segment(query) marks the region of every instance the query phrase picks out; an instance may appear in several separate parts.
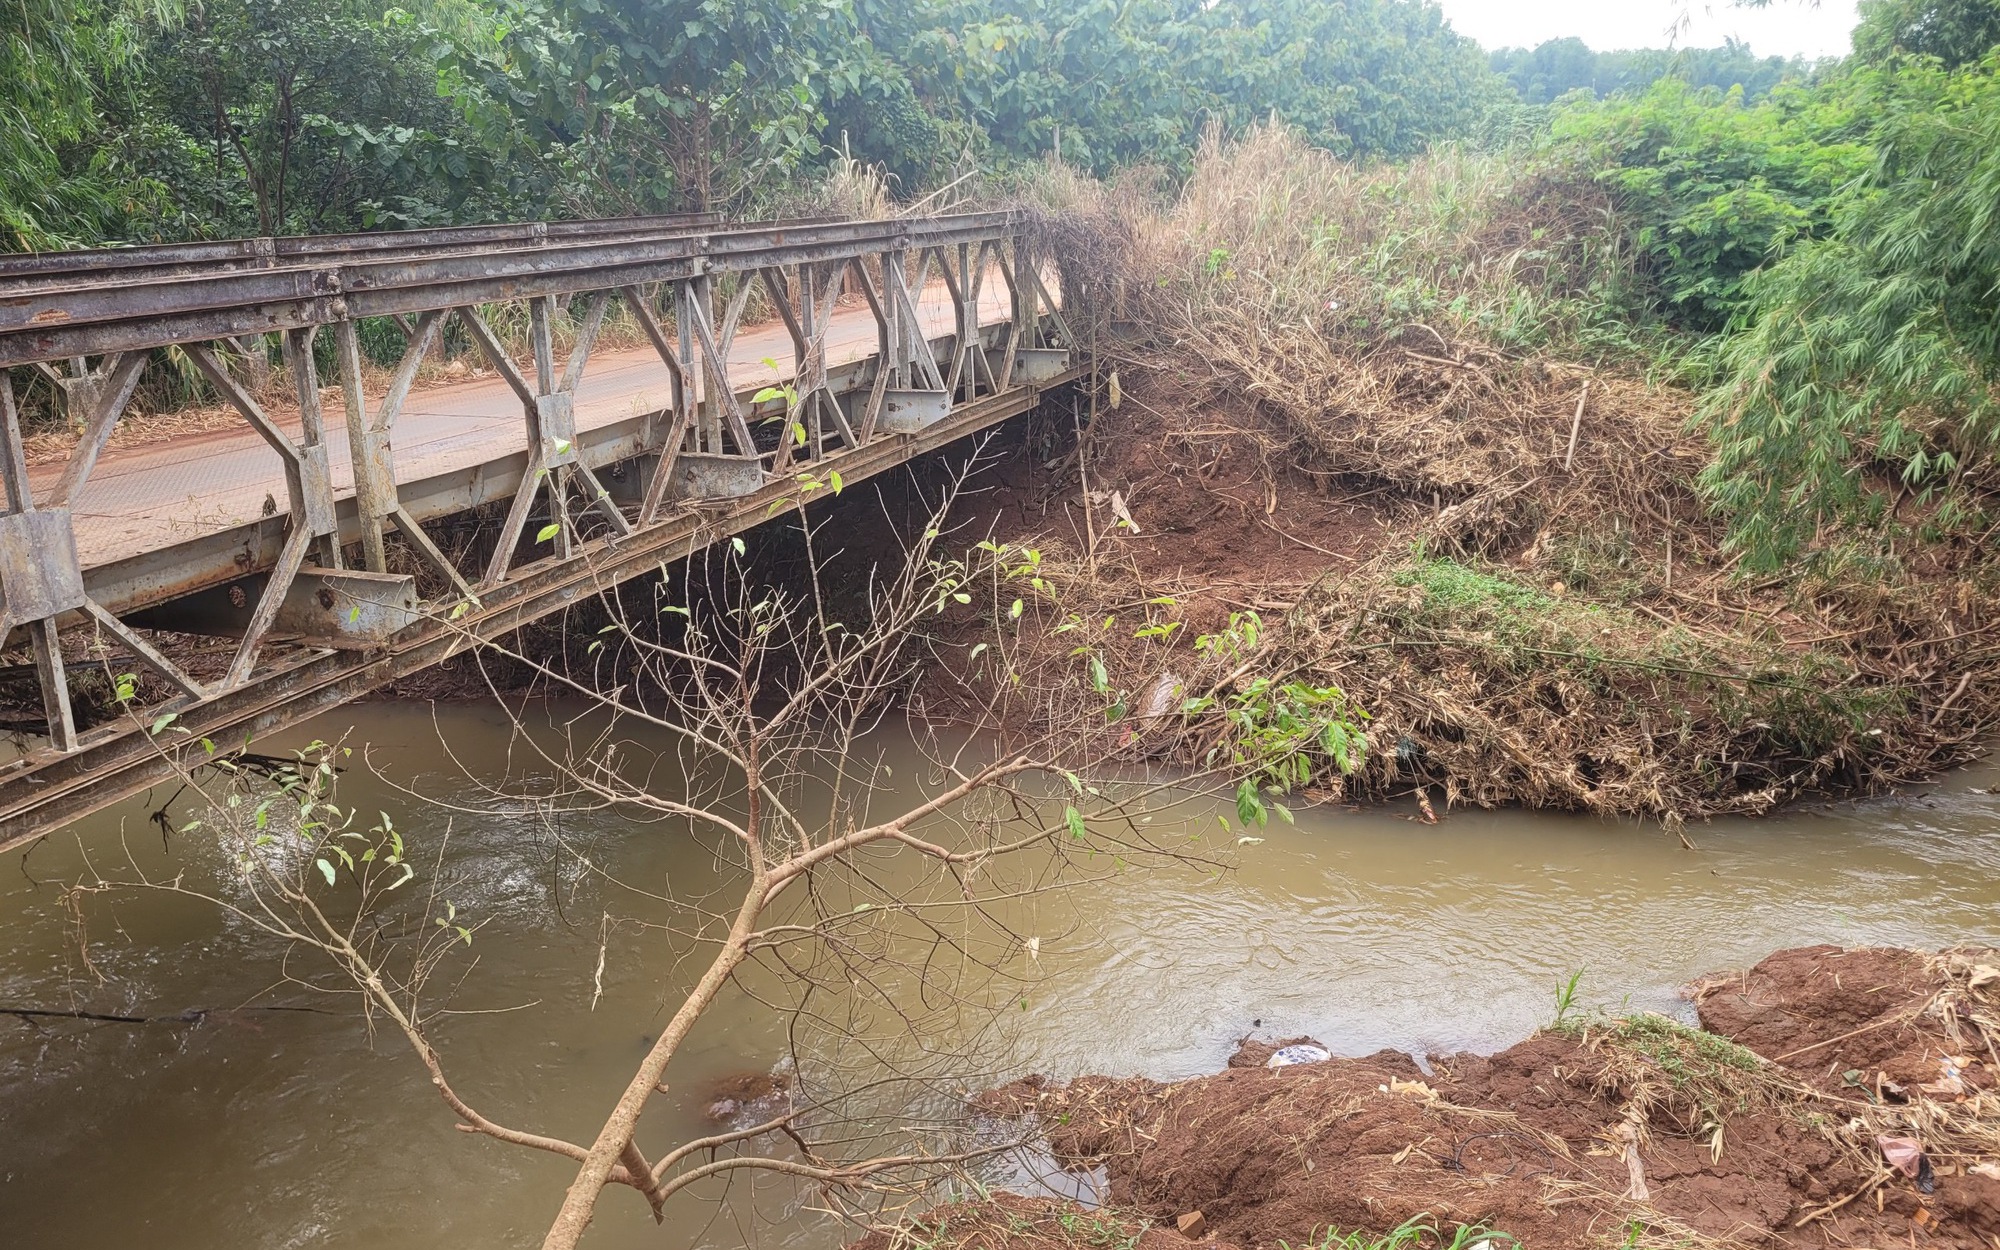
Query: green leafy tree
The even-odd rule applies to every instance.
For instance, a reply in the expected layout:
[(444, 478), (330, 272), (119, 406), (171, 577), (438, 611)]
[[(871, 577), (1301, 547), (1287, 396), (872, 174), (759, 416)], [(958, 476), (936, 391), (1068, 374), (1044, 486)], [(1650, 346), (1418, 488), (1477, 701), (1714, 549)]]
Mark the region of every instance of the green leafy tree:
[(1574, 90), (1586, 90), (1597, 96), (1640, 92), (1661, 78), (1672, 77), (1696, 87), (1715, 87), (1725, 91), (1740, 86), (1748, 100), (1760, 99), (1783, 81), (1805, 77), (1810, 68), (1802, 58), (1756, 57), (1745, 42), (1731, 40), (1716, 48), (1649, 49), (1595, 52), (1573, 37), (1548, 41), (1534, 48), (1501, 48), (1491, 53), (1488, 60), (1495, 72), (1504, 76), (1526, 103), (1547, 104)]
[(202, 0), (180, 27), (163, 35), (148, 56), (153, 68), (129, 124), (157, 130), (152, 144), (162, 179), (174, 183), (182, 201), (205, 211), (211, 230), (276, 234), (429, 223), (484, 215), (474, 203), (493, 185), (484, 151), (468, 139), (459, 104), (439, 91), (439, 36), (405, 12), (347, 0)]
[(996, 4), (964, 1), (928, 44), (948, 70), (927, 80), (930, 89), (982, 130), (1000, 154), (1037, 158), (1059, 146), (1065, 159), (1100, 173), (1142, 162), (1184, 171), (1205, 127), (1217, 121), (1235, 130), (1276, 117), (1299, 128), (1313, 143), (1346, 156), (1395, 156), (1417, 152), (1432, 140), (1468, 133), (1500, 90), (1476, 45), (1451, 31), (1434, 5), (1407, 0), (1216, 0), (1003, 0)]
[(589, 211), (646, 211), (724, 208), (740, 204), (757, 185), (793, 174), (820, 151), (825, 74), (856, 31), (846, 0), (515, 0), (506, 11), (497, 50), (460, 61), (467, 79), (477, 79), (526, 138), (566, 170), (575, 207)]
[[(1704, 481), (1736, 521), (1735, 537), (1757, 563), (1772, 565), (1796, 550), (1825, 519), (1853, 514), (1872, 499), (1858, 462), (1870, 459), (1896, 470), (1906, 488), (1928, 493), (1990, 465), (2000, 430), (2000, 258), (2000, 51), (1979, 65), (1953, 74), (1931, 65), (1863, 75), (1869, 112), (1878, 118), (1874, 167), (1844, 190), (1832, 211), (1832, 228), (1745, 282), (1752, 311), (1744, 332), (1726, 341), (1720, 354), (1725, 376), (1706, 406), (1718, 453)], [(1963, 499), (1947, 494), (1942, 520), (1949, 522)]]
[(1862, 62), (1879, 64), (1899, 54), (1936, 57), (1949, 69), (1976, 63), (2000, 42), (2000, 0), (1864, 0), (1860, 7), (1861, 19), (1853, 38), (1855, 53)]
[(28, 249), (85, 243), (117, 235), (156, 191), (121, 165), (119, 148), (92, 149), (100, 131), (99, 98), (102, 84), (131, 72), (138, 63), (147, 27), (173, 21), (179, 12), (172, 0), (20, 0), (0, 7), (0, 248)]
[(1847, 80), (1819, 87), (1786, 86), (1753, 106), (1740, 89), (1726, 92), (1662, 78), (1641, 95), (1601, 101), (1564, 101), (1556, 110), (1551, 133), (1560, 153), (1614, 190), (1635, 244), (1646, 257), (1662, 313), (1675, 324), (1702, 332), (1721, 330), (1742, 306), (1746, 278), (1791, 243), (1825, 231), (1836, 191), (1868, 167), (1867, 108)]

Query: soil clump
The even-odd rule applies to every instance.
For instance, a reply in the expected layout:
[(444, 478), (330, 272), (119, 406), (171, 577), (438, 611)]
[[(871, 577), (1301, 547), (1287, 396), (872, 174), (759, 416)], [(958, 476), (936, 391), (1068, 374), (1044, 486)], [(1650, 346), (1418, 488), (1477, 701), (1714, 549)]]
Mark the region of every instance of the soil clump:
[[(1703, 1028), (1652, 1015), (1565, 1021), (1497, 1054), (1412, 1057), (1395, 1051), (1272, 1068), (1263, 1065), (1279, 1043), (1247, 1039), (1222, 1072), (1169, 1085), (1137, 1077), (1025, 1078), (981, 1095), (974, 1108), (984, 1116), (1034, 1117), (1055, 1160), (1071, 1170), (1104, 1169), (1110, 1183), (1100, 1220), (1169, 1231), (1193, 1211), (1209, 1243), (1253, 1250), (1318, 1243), (1331, 1230), (1381, 1235), (1413, 1220), (1449, 1234), (1468, 1226), (1534, 1247), (1914, 1246), (1988, 1250), (2000, 1236), (2000, 1107), (1993, 1045), (2000, 1036), (2000, 952), (1967, 949), (1935, 953), (1822, 946), (1779, 952), (1746, 972), (1708, 978), (1690, 988)], [(998, 1235), (989, 1204), (960, 1202), (926, 1215), (944, 1235), (925, 1244), (1041, 1247), (1033, 1235)], [(1905, 1140), (1923, 1152), (1897, 1167), (1894, 1145)], [(956, 1230), (977, 1228), (986, 1240), (959, 1240)]]

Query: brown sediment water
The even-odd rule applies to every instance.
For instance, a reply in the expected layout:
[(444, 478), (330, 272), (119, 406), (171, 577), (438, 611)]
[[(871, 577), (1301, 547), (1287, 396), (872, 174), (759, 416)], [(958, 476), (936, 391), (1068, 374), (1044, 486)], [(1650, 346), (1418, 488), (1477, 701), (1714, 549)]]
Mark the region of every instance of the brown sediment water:
[[(1245, 1034), (1316, 1037), (1343, 1054), (1501, 1049), (1551, 1018), (1556, 984), (1582, 968), (1580, 1002), (1691, 1014), (1675, 991), (1689, 978), (1804, 943), (1933, 945), (2000, 938), (2000, 797), (1982, 793), (2000, 767), (1957, 773), (1915, 797), (1795, 808), (1774, 818), (1693, 827), (1691, 852), (1674, 835), (1563, 816), (1459, 811), (1428, 827), (1399, 809), (1305, 809), (1241, 847), (1215, 829), (1214, 812), (1188, 812), (1190, 832), (1213, 831), (1229, 871), (1180, 866), (1111, 870), (1083, 886), (1000, 905), (1009, 928), (1038, 939), (1020, 999), (980, 1055), (989, 1073), (1119, 1073), (1174, 1079), (1217, 1070)], [(0, 1224), (6, 1245), (61, 1247), (505, 1246), (538, 1244), (572, 1165), (458, 1133), (400, 1037), (367, 1029), (353, 1000), (278, 987), (285, 952), (207, 904), (153, 894), (93, 900), (81, 935), (58, 890), (91, 857), (102, 865), (126, 855), (227, 888), (226, 863), (196, 835), (175, 835), (170, 852), (137, 801), (89, 820), (0, 866), (0, 1005), (152, 1016), (256, 1002), (316, 1006), (320, 1012), (216, 1011), (197, 1025), (0, 1020)], [(483, 921), (463, 983), (436, 1032), (460, 1093), (496, 1120), (587, 1140), (664, 1020), (662, 1004), (697, 971), (698, 955), (670, 933), (616, 927), (603, 949), (602, 997), (593, 1007), (605, 911), (636, 911), (553, 849), (550, 830), (524, 813), (483, 815), (425, 805), (396, 787), (471, 809), (490, 803), (477, 784), (532, 770), (495, 710), (380, 703), (344, 709), (314, 729), (369, 745), (383, 778), (355, 767), (342, 782), (341, 801), (389, 811), (420, 846), (445, 832), (456, 907)], [(678, 1198), (663, 1229), (629, 1191), (608, 1190), (588, 1244), (609, 1247), (834, 1246), (848, 1237), (783, 1187), (738, 1185)], [(704, 1113), (716, 1090), (780, 1064), (788, 1050), (782, 1022), (745, 996), (730, 995), (699, 1025), (642, 1126), (660, 1144), (711, 1130)], [(606, 816), (570, 816), (561, 834), (617, 877), (684, 896), (726, 898), (727, 872), (693, 842)], [(925, 769), (908, 740), (882, 734), (897, 788), (919, 786)]]

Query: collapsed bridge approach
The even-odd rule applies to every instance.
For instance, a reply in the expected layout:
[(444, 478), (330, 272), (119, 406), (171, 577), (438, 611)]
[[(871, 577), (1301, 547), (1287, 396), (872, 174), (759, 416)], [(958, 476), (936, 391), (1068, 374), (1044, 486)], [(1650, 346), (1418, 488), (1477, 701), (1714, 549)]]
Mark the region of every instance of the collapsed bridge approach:
[[(728, 224), (696, 215), (150, 246), (0, 258), (0, 597), (0, 633), (20, 660), (0, 673), (39, 692), (39, 713), (11, 724), (19, 747), (0, 760), (0, 850), (13, 848), (205, 759), (196, 742), (246, 743), (758, 524), (836, 471), (849, 485), (1034, 407), (1041, 391), (1076, 380), (1084, 366), (1059, 301), (1059, 274), (1020, 214), (993, 212), (892, 220)], [(113, 435), (148, 371), (195, 373), (227, 408), (228, 423), (153, 443), (113, 446)], [(71, 685), (86, 672), (144, 675), (119, 715), (80, 726)], [(23, 437), (18, 399), (31, 386), (59, 399), (76, 433), (66, 455)], [(505, 509), (492, 542), (449, 553), (430, 531)], [(481, 366), (422, 389), (448, 332)], [(401, 355), (387, 371), (370, 365), (370, 346), (392, 335)], [(600, 333), (613, 312), (632, 346), (612, 346)], [(285, 376), (269, 384), (273, 347)], [(745, 326), (753, 306), (775, 319)]]

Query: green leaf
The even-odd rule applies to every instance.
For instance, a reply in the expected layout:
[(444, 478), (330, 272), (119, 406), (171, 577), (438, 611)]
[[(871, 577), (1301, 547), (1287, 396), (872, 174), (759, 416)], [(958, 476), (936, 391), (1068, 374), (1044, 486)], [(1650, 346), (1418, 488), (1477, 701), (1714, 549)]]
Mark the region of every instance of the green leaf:
[(320, 858), (315, 861), (316, 865), (330, 886), (334, 885), (337, 879), (335, 870), (331, 863), (325, 858)]
[(1074, 806), (1066, 805), (1064, 811), (1064, 819), (1071, 837), (1075, 840), (1081, 841), (1087, 837), (1087, 828), (1081, 814)]
[(157, 736), (167, 728), (171, 726), (178, 719), (178, 715), (174, 713), (166, 713), (156, 718), (152, 723), (149, 731), (152, 736)]
[(1235, 797), (1236, 809), (1239, 821), (1246, 826), (1254, 824), (1261, 825), (1267, 820), (1265, 805), (1254, 782), (1245, 778), (1238, 786)]
[(551, 523), (542, 527), (538, 532), (535, 541), (539, 543), (547, 542), (556, 537), (561, 531), (562, 526), (558, 523)]

